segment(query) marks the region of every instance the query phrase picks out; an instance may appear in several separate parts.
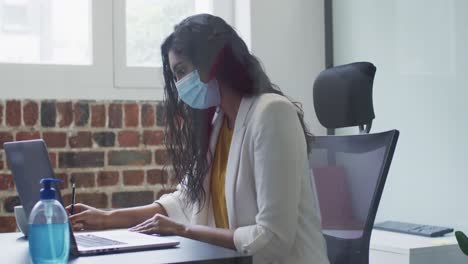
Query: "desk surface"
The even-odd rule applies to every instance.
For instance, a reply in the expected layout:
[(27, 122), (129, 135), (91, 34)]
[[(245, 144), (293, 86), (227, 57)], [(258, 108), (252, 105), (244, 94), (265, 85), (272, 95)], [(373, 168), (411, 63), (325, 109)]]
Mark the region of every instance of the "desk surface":
[[(69, 263), (79, 264), (94, 263), (92, 264), (107, 263), (111, 263), (115, 264), (124, 263), (190, 263), (225, 263), (248, 264), (252, 264), (252, 257), (244, 255), (235, 251), (205, 243), (181, 237), (176, 238), (181, 242), (176, 248), (160, 249), (122, 253), (101, 255), (80, 257), (75, 259), (70, 259)], [(28, 240), (20, 233), (4, 233), (0, 235), (0, 245), (2, 249), (0, 252), (0, 263), (31, 263), (28, 248)]]
[(390, 251), (397, 253), (404, 254), (408, 254), (412, 251), (429, 249), (427, 250), (433, 250), (437, 248), (444, 247), (450, 247), (457, 251), (461, 252), (458, 247), (456, 239), (453, 233), (448, 234), (442, 237), (429, 237), (419, 236), (401, 233), (391, 232), (381, 230), (377, 230), (373, 229), (372, 233), (370, 245), (370, 249)]
[(370, 243), (370, 254), (369, 258), (371, 264), (439, 264), (443, 263), (452, 264), (464, 264), (468, 263), (468, 257), (464, 255), (459, 248), (453, 233), (445, 236), (432, 238), (378, 230), (373, 230)]

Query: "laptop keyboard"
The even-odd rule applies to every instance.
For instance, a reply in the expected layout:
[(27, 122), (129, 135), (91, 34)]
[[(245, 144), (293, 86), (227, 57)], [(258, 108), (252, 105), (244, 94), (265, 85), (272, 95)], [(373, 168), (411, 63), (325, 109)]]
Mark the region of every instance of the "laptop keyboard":
[(120, 245), (127, 244), (122, 242), (109, 239), (89, 234), (85, 234), (87, 235), (76, 235), (75, 238), (78, 245), (84, 247), (92, 247), (107, 246)]

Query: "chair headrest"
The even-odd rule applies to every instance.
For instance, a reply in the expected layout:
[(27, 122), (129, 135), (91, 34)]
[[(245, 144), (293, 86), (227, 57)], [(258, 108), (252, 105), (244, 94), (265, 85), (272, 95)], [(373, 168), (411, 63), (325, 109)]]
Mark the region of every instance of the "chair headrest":
[(339, 128), (353, 126), (362, 126), (367, 124), (371, 124), (375, 116), (373, 107), (372, 90), (376, 68), (372, 63), (366, 62), (357, 62), (349, 64), (333, 67), (322, 71), (316, 79), (313, 86), (314, 106), (319, 121), (325, 128)]

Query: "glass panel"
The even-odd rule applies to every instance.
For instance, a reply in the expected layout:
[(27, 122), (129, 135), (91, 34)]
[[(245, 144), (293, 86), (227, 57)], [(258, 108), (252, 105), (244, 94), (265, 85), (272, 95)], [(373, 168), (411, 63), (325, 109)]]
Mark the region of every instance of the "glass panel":
[[(466, 149), (468, 145), (468, 106), (467, 102), (468, 94), (468, 0), (405, 0), (383, 1), (367, 0), (337, 1), (333, 2), (333, 46), (334, 66), (359, 61), (371, 61), (377, 68), (374, 84), (373, 102), (377, 112), (371, 131), (381, 131), (396, 127), (403, 135), (397, 149), (379, 211), (378, 221), (393, 219), (410, 219), (414, 222), (450, 226), (465, 225), (461, 219), (468, 219), (468, 210), (461, 210), (455, 219), (447, 214), (437, 214), (435, 217), (433, 212), (452, 210), (458, 212), (455, 203), (461, 193), (465, 193), (468, 182), (468, 167)], [(433, 195), (436, 188), (437, 195)]]
[(0, 62), (13, 63), (67, 64), (73, 64), (82, 65), (91, 64), (92, 60), (91, 27), (91, 1), (81, 0), (0, 0)]
[(196, 10), (196, 0), (132, 0), (126, 2), (126, 50), (127, 66), (161, 67), (161, 63), (160, 46), (164, 39), (172, 32), (175, 25), (188, 16), (194, 14)]

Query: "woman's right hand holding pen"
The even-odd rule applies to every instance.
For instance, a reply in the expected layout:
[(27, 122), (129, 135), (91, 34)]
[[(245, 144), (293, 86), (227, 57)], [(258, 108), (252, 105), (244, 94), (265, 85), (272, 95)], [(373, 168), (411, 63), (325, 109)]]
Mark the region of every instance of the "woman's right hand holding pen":
[(66, 209), (69, 215), (69, 219), (72, 225), (73, 230), (77, 231), (82, 230), (101, 230), (107, 228), (106, 223), (107, 218), (109, 218), (109, 211), (100, 210), (90, 206), (79, 203), (74, 205), (73, 215), (71, 215), (71, 205), (67, 206)]

